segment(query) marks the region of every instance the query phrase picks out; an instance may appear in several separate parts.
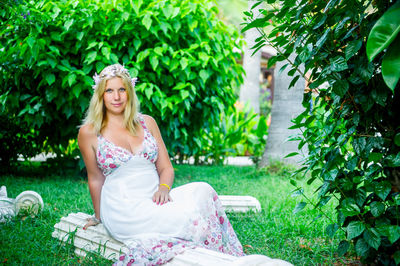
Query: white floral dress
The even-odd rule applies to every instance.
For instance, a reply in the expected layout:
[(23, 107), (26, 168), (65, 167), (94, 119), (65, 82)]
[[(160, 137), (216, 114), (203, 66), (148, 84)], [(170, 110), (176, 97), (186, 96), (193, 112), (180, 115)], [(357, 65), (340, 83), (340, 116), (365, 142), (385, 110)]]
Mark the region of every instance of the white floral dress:
[(135, 154), (112, 143), (99, 134), (98, 138), (97, 161), (99, 167), (106, 177), (101, 193), (100, 212), (102, 223), (112, 236), (129, 247), (130, 252), (120, 257), (114, 265), (129, 265), (133, 264), (150, 265), (164, 264), (178, 254), (189, 248), (201, 247), (218, 251), (237, 256), (243, 256), (243, 249), (223, 209), (220, 201), (214, 189), (206, 183), (202, 182), (190, 183), (173, 189), (169, 192), (173, 201), (162, 205), (155, 204), (152, 200), (153, 194), (158, 190), (159, 178), (155, 165), (158, 153), (158, 148), (155, 139), (147, 128), (142, 115), (139, 113), (139, 119), (144, 130), (144, 140), (139, 151)]

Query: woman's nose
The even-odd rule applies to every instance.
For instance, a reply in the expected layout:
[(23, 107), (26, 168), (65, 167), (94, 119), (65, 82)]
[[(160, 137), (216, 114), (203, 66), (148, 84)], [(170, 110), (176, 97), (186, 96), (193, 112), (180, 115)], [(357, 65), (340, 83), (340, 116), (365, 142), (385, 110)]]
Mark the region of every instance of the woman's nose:
[(119, 99), (120, 97), (120, 93), (117, 89), (117, 91), (115, 91), (114, 95), (114, 99)]

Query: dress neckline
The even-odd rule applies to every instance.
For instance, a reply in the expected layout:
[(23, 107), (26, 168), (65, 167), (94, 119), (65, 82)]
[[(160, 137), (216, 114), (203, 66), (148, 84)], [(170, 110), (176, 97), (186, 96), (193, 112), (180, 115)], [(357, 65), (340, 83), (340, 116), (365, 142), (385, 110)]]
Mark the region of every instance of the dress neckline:
[(139, 116), (140, 126), (142, 127), (143, 131), (143, 138), (141, 142), (135, 150), (138, 152), (134, 153), (131, 151), (121, 146), (117, 145), (113, 142), (104, 137), (100, 132), (98, 135), (98, 137), (100, 137), (104, 139), (107, 142), (115, 147), (120, 149), (126, 152), (130, 155), (132, 156), (136, 156), (140, 154), (140, 153), (142, 149), (143, 151), (145, 139), (146, 141), (147, 128), (145, 125), (144, 119), (142, 115), (140, 113)]
[(134, 153), (127, 149), (121, 146), (117, 145), (103, 136), (102, 134), (99, 134), (99, 138), (100, 137), (105, 141), (112, 145), (113, 146), (126, 152), (127, 153), (132, 156), (137, 156), (140, 152), (141, 149), (143, 149), (143, 145), (144, 145), (145, 138), (144, 137), (140, 145), (137, 146), (139, 147), (134, 150), (139, 150), (135, 153)]

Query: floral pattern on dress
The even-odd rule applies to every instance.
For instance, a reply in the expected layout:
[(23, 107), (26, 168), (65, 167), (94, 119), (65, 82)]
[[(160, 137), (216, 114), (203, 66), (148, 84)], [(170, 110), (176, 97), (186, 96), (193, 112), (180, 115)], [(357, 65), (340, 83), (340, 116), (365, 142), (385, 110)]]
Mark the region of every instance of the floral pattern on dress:
[(134, 264), (139, 265), (160, 265), (169, 261), (179, 254), (188, 249), (200, 247), (236, 256), (244, 256), (243, 249), (224, 211), (221, 203), (214, 189), (210, 189), (210, 197), (207, 197), (205, 204), (198, 209), (198, 216), (192, 219), (188, 226), (186, 239), (192, 239), (187, 240), (176, 238), (164, 238), (166, 239), (153, 238), (143, 239), (134, 241), (135, 244), (129, 246), (129, 252), (118, 259), (113, 265), (115, 266), (130, 265)]
[(136, 154), (132, 154), (131, 152), (124, 148), (116, 145), (102, 136), (100, 133), (97, 137), (98, 142), (97, 155), (97, 164), (105, 176), (107, 176), (114, 172), (116, 169), (134, 157), (138, 156), (146, 159), (155, 164), (158, 156), (158, 148), (156, 140), (148, 129), (146, 125), (142, 114), (139, 114), (139, 120), (144, 130), (144, 139), (141, 145), (140, 149)]

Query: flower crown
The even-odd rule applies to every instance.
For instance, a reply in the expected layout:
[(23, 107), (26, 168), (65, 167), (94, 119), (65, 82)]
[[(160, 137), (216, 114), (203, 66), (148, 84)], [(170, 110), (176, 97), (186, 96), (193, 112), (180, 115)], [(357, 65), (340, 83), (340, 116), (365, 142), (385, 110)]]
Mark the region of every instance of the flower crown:
[(132, 86), (134, 88), (137, 81), (137, 78), (131, 78), (131, 77), (128, 70), (123, 66), (119, 64), (116, 64), (108, 66), (101, 72), (101, 76), (96, 73), (93, 77), (95, 83), (92, 87), (95, 91), (101, 81), (105, 78), (108, 78), (115, 77), (122, 74), (126, 76), (131, 80)]

